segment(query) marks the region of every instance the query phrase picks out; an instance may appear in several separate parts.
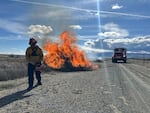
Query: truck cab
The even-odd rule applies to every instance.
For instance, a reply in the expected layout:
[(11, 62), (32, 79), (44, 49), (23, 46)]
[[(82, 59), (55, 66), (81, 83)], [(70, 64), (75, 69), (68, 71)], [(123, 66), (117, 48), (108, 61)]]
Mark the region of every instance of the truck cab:
[(127, 49), (125, 48), (115, 48), (112, 56), (112, 62), (115, 63), (116, 63), (121, 60), (122, 61), (125, 63), (127, 62), (127, 54), (126, 53)]

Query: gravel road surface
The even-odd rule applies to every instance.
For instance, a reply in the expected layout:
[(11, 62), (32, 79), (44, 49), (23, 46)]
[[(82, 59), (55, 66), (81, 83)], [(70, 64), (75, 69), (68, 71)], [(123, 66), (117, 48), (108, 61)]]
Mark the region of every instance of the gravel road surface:
[[(29, 92), (25, 90), (27, 86), (27, 78), (19, 79), (11, 81), (3, 82), (0, 83), (1, 88), (3, 86), (3, 90), (0, 90), (0, 113), (150, 113), (150, 69), (145, 66), (130, 62), (126, 63), (111, 63), (111, 61), (106, 61), (100, 64), (101, 68), (91, 71), (62, 72), (55, 72), (53, 71), (42, 75), (43, 85), (36, 87)], [(5, 88), (5, 86), (11, 86), (11, 84), (15, 87), (9, 87)]]

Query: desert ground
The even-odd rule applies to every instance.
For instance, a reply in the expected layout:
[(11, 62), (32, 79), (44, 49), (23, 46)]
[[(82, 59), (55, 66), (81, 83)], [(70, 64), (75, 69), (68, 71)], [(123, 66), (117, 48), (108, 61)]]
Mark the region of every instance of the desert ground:
[[(88, 71), (80, 71), (60, 72), (52, 70), (48, 71), (42, 73), (42, 86), (35, 87), (30, 92), (26, 91), (27, 85), (27, 76), (23, 76), (22, 78), (18, 78), (13, 80), (1, 81), (0, 84), (0, 113), (150, 113), (150, 60), (144, 59), (128, 59), (127, 63), (112, 63), (110, 59), (108, 59), (101, 62), (92, 62), (100, 65), (99, 69)], [(7, 75), (13, 76), (11, 71), (15, 69), (11, 69)], [(26, 66), (22, 64), (17, 66), (24, 66), (23, 69), (26, 70)], [(26, 71), (18, 73), (22, 76), (21, 74), (25, 75)], [(6, 65), (5, 67), (2, 68), (6, 70)], [(11, 62), (10, 65), (14, 65)], [(34, 82), (36, 85), (36, 80)]]

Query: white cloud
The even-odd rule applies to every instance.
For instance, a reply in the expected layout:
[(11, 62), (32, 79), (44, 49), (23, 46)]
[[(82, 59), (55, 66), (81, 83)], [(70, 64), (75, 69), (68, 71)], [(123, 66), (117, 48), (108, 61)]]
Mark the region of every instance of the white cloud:
[[(118, 43), (127, 44), (134, 44), (147, 43), (145, 46), (149, 46), (148, 43), (150, 43), (150, 36), (138, 36), (140, 37), (129, 38), (117, 39), (113, 40), (115, 39), (106, 39), (104, 40), (108, 43), (114, 44)], [(143, 44), (142, 46), (144, 46)]]
[(29, 30), (28, 34), (30, 35), (34, 35), (35, 33), (39, 33), (45, 35), (43, 34), (48, 34), (54, 30), (50, 27), (52, 26), (40, 25), (31, 25), (29, 26)]
[(89, 40), (84, 43), (84, 45), (88, 47), (92, 47), (96, 45), (95, 44), (92, 40)]
[(93, 40), (96, 39), (94, 40), (98, 39), (99, 36), (95, 35), (83, 35), (85, 36), (78, 35), (77, 38), (78, 36), (78, 40), (83, 41), (90, 41), (91, 39)]
[[(83, 47), (82, 48), (87, 52), (91, 51), (94, 52), (98, 53), (103, 52), (111, 52), (107, 50), (112, 50), (116, 47), (123, 47), (127, 48), (128, 52), (129, 53), (148, 54), (149, 54), (149, 58), (150, 56), (150, 51), (149, 53), (150, 45), (150, 35), (145, 35), (147, 36), (141, 36), (130, 38), (120, 38), (116, 39), (112, 38), (103, 39), (95, 40), (95, 39), (88, 41), (85, 42)], [(104, 49), (99, 49), (102, 48)]]
[(73, 29), (79, 29), (79, 30), (83, 28), (79, 25), (70, 25), (69, 27)]
[(17, 34), (25, 34), (26, 30), (26, 26), (25, 26), (22, 24), (17, 22), (6, 20), (0, 19), (0, 28), (9, 32)]
[(103, 37), (106, 38), (123, 38), (128, 36), (129, 34), (127, 30), (120, 28), (117, 24), (111, 23), (110, 23), (103, 25), (102, 28), (105, 32), (101, 33), (103, 32), (99, 33), (98, 34), (98, 35)]
[(116, 32), (105, 32), (103, 33), (99, 33), (98, 35), (103, 37), (107, 37), (116, 38), (121, 37), (121, 34)]
[(118, 4), (114, 4), (113, 6), (112, 4), (112, 9), (120, 9), (124, 7), (122, 6), (121, 6)]
[(100, 49), (93, 48), (85, 46), (79, 46), (82, 50), (94, 52), (98, 53), (111, 52), (112, 52), (112, 50)]

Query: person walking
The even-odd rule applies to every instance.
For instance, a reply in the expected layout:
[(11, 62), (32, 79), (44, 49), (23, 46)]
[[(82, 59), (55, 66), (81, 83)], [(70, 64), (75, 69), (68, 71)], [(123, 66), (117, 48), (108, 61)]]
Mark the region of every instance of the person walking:
[(28, 64), (28, 86), (27, 90), (29, 91), (33, 88), (34, 80), (34, 73), (35, 73), (37, 81), (37, 82), (36, 86), (41, 85), (42, 85), (41, 80), (41, 71), (36, 68), (39, 67), (40, 67), (43, 60), (43, 52), (41, 48), (37, 45), (37, 43), (36, 39), (32, 38), (30, 38), (29, 40), (29, 44), (30, 46), (26, 49), (26, 53), (25, 57), (26, 55), (26, 60)]

